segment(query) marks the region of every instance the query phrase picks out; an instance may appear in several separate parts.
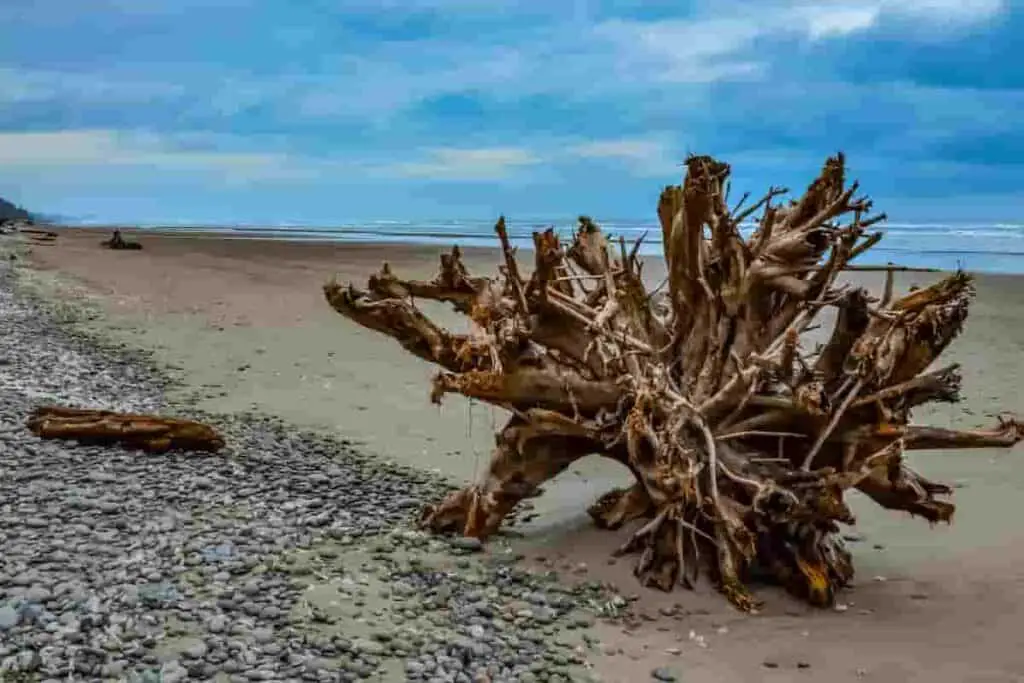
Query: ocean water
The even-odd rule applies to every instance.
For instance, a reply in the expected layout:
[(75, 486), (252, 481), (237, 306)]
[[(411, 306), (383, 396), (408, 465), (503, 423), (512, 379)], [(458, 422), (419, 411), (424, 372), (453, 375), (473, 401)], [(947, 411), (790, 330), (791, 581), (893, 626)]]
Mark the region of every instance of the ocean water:
[[(972, 224), (888, 223), (876, 227), (885, 233), (884, 239), (856, 262), (867, 265), (883, 265), (891, 262), (901, 266), (949, 269), (963, 268), (968, 271), (1015, 274), (1024, 273), (1024, 223)], [(464, 246), (494, 246), (496, 242), (492, 221), (450, 220), (426, 220), (422, 221), (379, 221), (323, 227), (291, 225), (243, 226), (159, 225), (145, 226), (176, 232), (215, 232), (237, 237), (313, 241), (368, 242), (407, 242), (448, 246), (456, 242)], [(640, 253), (647, 255), (660, 255), (662, 250), (660, 227), (655, 222), (635, 220), (602, 221), (597, 219), (607, 234), (624, 237), (629, 243), (646, 234)], [(507, 226), (513, 243), (524, 249), (532, 248), (531, 232), (553, 226), (564, 238), (570, 236), (576, 224), (574, 219), (547, 221), (510, 219)], [(747, 236), (755, 227), (751, 224), (743, 229)]]

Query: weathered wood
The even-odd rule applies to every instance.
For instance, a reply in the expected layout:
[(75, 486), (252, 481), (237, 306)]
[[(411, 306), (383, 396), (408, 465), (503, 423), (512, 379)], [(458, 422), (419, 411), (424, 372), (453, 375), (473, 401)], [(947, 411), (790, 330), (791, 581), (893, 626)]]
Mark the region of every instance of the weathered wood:
[(120, 230), (115, 229), (111, 237), (107, 240), (102, 241), (101, 245), (110, 249), (117, 250), (142, 250), (142, 244), (124, 239)]
[[(958, 401), (961, 379), (957, 366), (928, 371), (962, 329), (973, 293), (972, 277), (960, 272), (896, 299), (890, 265), (881, 299), (837, 285), (837, 278), (883, 237), (867, 229), (883, 220), (846, 180), (844, 157), (831, 157), (800, 199), (773, 205), (785, 191), (774, 187), (748, 209), (725, 206), (730, 166), (709, 157), (689, 157), (682, 185), (665, 188), (657, 208), (668, 275), (664, 296), (645, 290), (636, 246), (611, 243), (592, 219), (582, 216), (567, 248), (552, 229), (534, 233), (535, 270), (528, 278), (520, 274), (503, 217), (496, 226), (503, 259), (496, 278), (471, 277), (456, 250), (442, 257), (440, 274), (428, 282), (399, 279), (386, 267), (363, 289), (327, 284), (326, 299), (343, 316), (396, 339), (407, 351), (444, 368), (433, 382), (433, 401), (453, 392), (510, 409), (514, 416), (501, 432), (485, 477), (424, 511), (423, 524), (431, 530), (487, 538), (517, 504), (580, 457), (594, 452), (626, 465), (637, 480), (631, 488), (609, 492), (589, 509), (596, 525), (614, 530), (635, 519), (649, 520), (621, 548), (641, 555), (635, 571), (643, 583), (667, 590), (678, 584), (692, 587), (703, 570), (736, 607), (749, 611), (758, 605), (746, 586), (752, 574), (767, 574), (813, 605), (829, 605), (854, 572), (837, 525), (856, 521), (845, 501), (845, 492), (856, 487), (880, 505), (938, 521), (952, 520), (951, 488), (925, 479), (903, 464), (906, 449), (1010, 447), (1024, 438), (1022, 423), (1008, 418), (993, 430), (958, 431), (911, 425), (911, 412), (923, 403)], [(447, 302), (473, 320), (470, 335), (454, 335), (434, 324), (415, 307), (415, 298)], [(819, 351), (810, 353), (801, 338), (827, 306), (839, 309), (831, 336)], [(738, 227), (760, 210), (757, 231), (745, 240)]]
[(51, 406), (43, 406), (34, 410), (27, 422), (28, 429), (41, 438), (74, 440), (81, 443), (114, 444), (130, 448), (137, 448), (150, 453), (162, 453), (174, 450), (216, 452), (224, 446), (224, 440), (212, 427), (196, 421), (147, 415), (118, 413), (109, 411)]

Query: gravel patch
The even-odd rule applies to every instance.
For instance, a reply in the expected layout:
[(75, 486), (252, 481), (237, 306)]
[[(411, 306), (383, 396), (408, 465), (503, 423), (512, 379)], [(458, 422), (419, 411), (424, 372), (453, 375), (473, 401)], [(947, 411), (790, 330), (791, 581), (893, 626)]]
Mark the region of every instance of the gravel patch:
[[(253, 415), (202, 415), (166, 403), (165, 392), (174, 380), (141, 355), (86, 335), (74, 326), (74, 316), (18, 292), (16, 265), (5, 260), (0, 266), (0, 553), (0, 680), (7, 681), (377, 681), (590, 681), (585, 655), (596, 646), (586, 630), (609, 598), (599, 586), (564, 587), (552, 576), (523, 571), (496, 543), (484, 549), (470, 540), (430, 538), (412, 529), (411, 522), (423, 503), (443, 495), (447, 483), (364, 456), (345, 440), (294, 430), (274, 419)], [(37, 439), (23, 425), (28, 412), (41, 402), (129, 411), (168, 412), (211, 422), (223, 432), (229, 446), (216, 456), (189, 454), (156, 455)]]

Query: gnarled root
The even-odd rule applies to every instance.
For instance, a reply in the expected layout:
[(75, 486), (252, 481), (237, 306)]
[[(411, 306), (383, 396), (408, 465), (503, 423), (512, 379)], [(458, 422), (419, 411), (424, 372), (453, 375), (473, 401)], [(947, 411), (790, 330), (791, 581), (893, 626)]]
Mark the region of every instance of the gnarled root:
[(594, 443), (585, 437), (552, 434), (546, 431), (538, 432), (537, 426), (514, 417), (496, 438), (497, 443), (487, 473), (482, 482), (451, 493), (439, 504), (426, 507), (421, 516), (420, 525), (437, 533), (454, 533), (484, 539), (492, 535), (520, 501), (541, 494), (540, 485), (558, 474), (576, 460), (594, 451)]
[(621, 547), (616, 554), (641, 553), (634, 571), (644, 585), (667, 591), (678, 585), (693, 589), (701, 569), (706, 569), (715, 580), (719, 589), (733, 605), (742, 611), (753, 611), (762, 605), (749, 591), (746, 585), (749, 577), (757, 575), (783, 585), (789, 592), (813, 605), (822, 607), (834, 604), (839, 589), (848, 584), (853, 575), (852, 562), (834, 524), (818, 521), (771, 521), (771, 514), (763, 515), (742, 509), (731, 503), (721, 507), (722, 518), (716, 520), (680, 500), (664, 506)]
[[(662, 507), (655, 516), (631, 536), (627, 542), (616, 551), (616, 555), (638, 552), (642, 553), (633, 571), (644, 585), (667, 591), (680, 584), (692, 587), (699, 555), (697, 534), (704, 535), (686, 516), (687, 507), (681, 501)], [(686, 573), (689, 558), (691, 573)]]
[(628, 488), (618, 488), (604, 494), (588, 508), (588, 513), (597, 527), (604, 529), (617, 529), (625, 524), (637, 519), (654, 517), (654, 506), (644, 487), (638, 483)]
[(838, 534), (832, 531), (820, 529), (813, 525), (792, 523), (771, 527), (758, 535), (758, 569), (768, 573), (772, 579), (782, 585), (793, 595), (815, 606), (826, 607), (834, 604), (838, 590), (847, 585), (853, 577), (852, 558)]

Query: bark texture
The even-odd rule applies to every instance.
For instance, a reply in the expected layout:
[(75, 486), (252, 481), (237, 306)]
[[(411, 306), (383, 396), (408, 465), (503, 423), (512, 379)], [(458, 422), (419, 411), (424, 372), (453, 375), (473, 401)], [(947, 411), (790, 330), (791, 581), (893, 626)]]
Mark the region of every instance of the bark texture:
[(39, 437), (73, 440), (83, 443), (115, 444), (130, 448), (136, 448), (151, 453), (162, 453), (174, 450), (216, 452), (224, 446), (223, 438), (210, 426), (194, 421), (146, 415), (128, 414), (97, 410), (69, 408), (56, 406), (42, 406), (33, 412), (27, 423), (30, 430)]
[[(486, 476), (425, 510), (421, 522), (429, 529), (487, 538), (520, 500), (539, 494), (540, 486), (580, 457), (596, 453), (624, 463), (637, 478), (633, 487), (603, 495), (589, 511), (598, 526), (613, 529), (640, 518), (645, 522), (620, 550), (640, 554), (635, 571), (644, 584), (668, 590), (679, 584), (691, 587), (703, 572), (734, 605), (747, 611), (758, 605), (746, 586), (753, 573), (771, 576), (814, 605), (829, 606), (854, 572), (837, 525), (855, 523), (843, 496), (856, 487), (880, 505), (936, 521), (951, 521), (950, 487), (927, 480), (905, 464), (909, 449), (1008, 447), (1022, 439), (1022, 423), (1008, 418), (991, 430), (956, 431), (911, 425), (912, 408), (929, 402), (958, 400), (960, 377), (957, 366), (930, 368), (962, 328), (973, 292), (971, 276), (961, 272), (896, 299), (890, 271), (881, 297), (837, 283), (838, 276), (883, 236), (869, 229), (886, 217), (870, 214), (871, 202), (846, 183), (843, 155), (831, 157), (800, 199), (775, 203), (787, 190), (774, 188), (750, 206), (726, 206), (729, 165), (703, 155), (688, 158), (683, 184), (664, 188), (657, 208), (668, 275), (663, 291), (646, 290), (635, 245), (612, 241), (586, 216), (566, 246), (552, 230), (534, 233), (534, 273), (521, 274), (502, 218), (495, 227), (504, 254), (497, 278), (469, 275), (456, 248), (441, 257), (440, 273), (431, 281), (404, 280), (385, 267), (362, 289), (330, 282), (323, 288), (329, 304), (346, 318), (395, 338), (407, 351), (440, 367), (430, 394), (435, 403), (451, 392), (501, 406), (514, 416), (500, 432)], [(447, 302), (473, 322), (470, 334), (453, 334), (430, 321), (416, 306), (417, 298)], [(808, 349), (801, 339), (825, 308), (838, 309), (830, 339), (818, 349)], [(756, 219), (756, 231), (744, 239), (739, 225)]]

